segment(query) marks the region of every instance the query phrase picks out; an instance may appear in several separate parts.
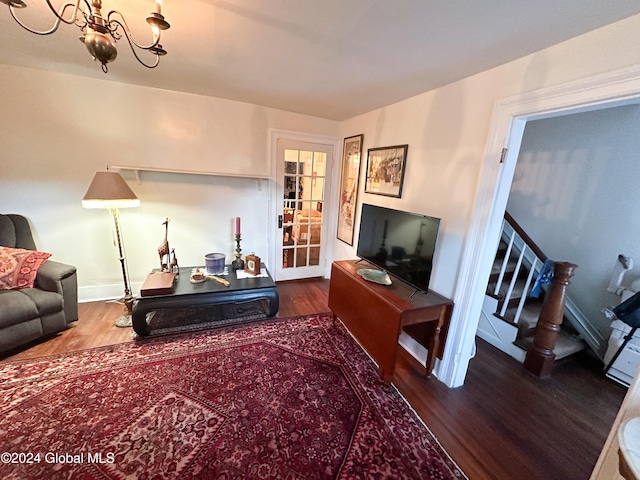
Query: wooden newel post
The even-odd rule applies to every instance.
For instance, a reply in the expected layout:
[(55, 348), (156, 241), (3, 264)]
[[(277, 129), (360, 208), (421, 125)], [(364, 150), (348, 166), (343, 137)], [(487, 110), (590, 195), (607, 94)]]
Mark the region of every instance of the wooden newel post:
[(555, 262), (554, 276), (550, 287), (547, 293), (536, 328), (533, 345), (527, 352), (524, 363), (524, 368), (540, 377), (549, 377), (555, 358), (554, 348), (563, 319), (566, 299), (566, 291), (577, 265), (567, 262)]

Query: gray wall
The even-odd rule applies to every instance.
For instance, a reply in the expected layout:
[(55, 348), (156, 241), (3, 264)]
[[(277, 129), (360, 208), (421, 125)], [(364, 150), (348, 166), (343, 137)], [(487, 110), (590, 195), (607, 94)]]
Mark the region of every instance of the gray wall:
[(569, 288), (570, 297), (606, 338), (610, 334), (609, 322), (601, 312), (603, 306), (619, 304), (620, 298), (606, 291), (617, 256), (621, 253), (634, 259), (636, 266), (624, 276), (626, 285), (640, 276), (640, 123), (640, 106), (626, 106), (530, 122), (526, 126), (507, 209), (550, 259), (574, 262), (579, 266)]

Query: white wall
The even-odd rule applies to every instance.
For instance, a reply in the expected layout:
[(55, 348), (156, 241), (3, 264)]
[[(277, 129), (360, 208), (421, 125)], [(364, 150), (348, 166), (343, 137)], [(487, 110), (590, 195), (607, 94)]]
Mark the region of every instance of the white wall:
[[(640, 50), (634, 47), (640, 44), (640, 16), (635, 16), (507, 64), (435, 90), (348, 120), (341, 127), (343, 137), (364, 133), (364, 149), (405, 143), (409, 145), (405, 188), (401, 200), (363, 193), (366, 160), (362, 166), (359, 201), (438, 216), (443, 219), (435, 257), (431, 288), (457, 302), (456, 284), (460, 270), (462, 255), (469, 232), (472, 212), (476, 199), (488, 192), (477, 190), (482, 162), (498, 162), (500, 158), (483, 158), (487, 149), (489, 132), (496, 102), (503, 98), (561, 84), (640, 63)], [(446, 360), (463, 363), (462, 372), (471, 354), (471, 342), (456, 339), (447, 343)], [(462, 324), (477, 325), (478, 319), (466, 317), (467, 312), (454, 309), (454, 331), (464, 331)], [(334, 247), (335, 258), (355, 258), (355, 248), (337, 240)], [(425, 356), (424, 350), (414, 345), (409, 347), (419, 359)], [(495, 186), (480, 185), (484, 190)]]
[(619, 253), (636, 259), (637, 266), (627, 274), (625, 286), (640, 275), (640, 218), (635, 211), (640, 202), (640, 190), (637, 183), (640, 178), (640, 135), (640, 107), (634, 105), (528, 122), (526, 126), (507, 209), (548, 257), (558, 261), (565, 260), (578, 265), (568, 291), (571, 298), (579, 308), (600, 331), (605, 339), (609, 337), (609, 322), (601, 312), (602, 308), (619, 303), (621, 298), (607, 292), (613, 266)]
[[(39, 249), (52, 252), (54, 259), (77, 266), (81, 300), (120, 296), (123, 289), (117, 253), (112, 241), (110, 217), (104, 211), (83, 209), (80, 202), (95, 173), (109, 165), (137, 165), (243, 174), (271, 175), (268, 128), (337, 136), (339, 123), (263, 107), (220, 99), (127, 85), (29, 69), (0, 65), (0, 212), (21, 213), (31, 220)], [(269, 262), (267, 236), (271, 182), (240, 178), (142, 172), (140, 185), (131, 171), (122, 173), (141, 200), (141, 208), (121, 211), (121, 220), (132, 283), (136, 288), (159, 262), (156, 250), (164, 235), (163, 219), (170, 216), (169, 241), (182, 265), (201, 265), (207, 252), (222, 251), (230, 258), (233, 252), (233, 219), (242, 216), (243, 253), (254, 252)]]

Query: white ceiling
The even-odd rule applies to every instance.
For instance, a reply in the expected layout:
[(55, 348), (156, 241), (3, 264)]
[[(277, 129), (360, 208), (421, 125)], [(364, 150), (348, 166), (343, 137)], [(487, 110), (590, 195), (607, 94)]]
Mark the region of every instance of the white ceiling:
[[(30, 67), (122, 82), (219, 97), (337, 120), (342, 120), (409, 97), (521, 57), (575, 36), (640, 12), (639, 0), (164, 0), (162, 13), (172, 26), (163, 34), (162, 43), (168, 52), (157, 69), (147, 69), (136, 63), (124, 39), (118, 43), (119, 55), (105, 76), (78, 40), (80, 32), (75, 26), (62, 25), (52, 36), (42, 37), (24, 31), (12, 20), (4, 4), (0, 4), (0, 63)], [(131, 28), (140, 35), (139, 43), (150, 43), (144, 18), (153, 8), (154, 0), (103, 0), (103, 14), (114, 8), (123, 12)], [(25, 0), (30, 7), (16, 12), (41, 28), (52, 22), (44, 14), (45, 0)]]

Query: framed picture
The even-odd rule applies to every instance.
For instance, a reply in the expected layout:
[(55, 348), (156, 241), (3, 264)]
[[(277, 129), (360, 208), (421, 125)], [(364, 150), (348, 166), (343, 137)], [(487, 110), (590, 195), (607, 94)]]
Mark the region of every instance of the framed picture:
[(368, 150), (367, 172), (366, 176), (365, 193), (370, 193), (394, 197), (401, 197), (404, 177), (408, 145), (398, 145), (396, 146), (373, 148)]
[(354, 228), (354, 218), (356, 209), (358, 190), (363, 139), (363, 134), (344, 139), (340, 193), (338, 219), (337, 238), (342, 241), (353, 246)]

